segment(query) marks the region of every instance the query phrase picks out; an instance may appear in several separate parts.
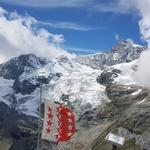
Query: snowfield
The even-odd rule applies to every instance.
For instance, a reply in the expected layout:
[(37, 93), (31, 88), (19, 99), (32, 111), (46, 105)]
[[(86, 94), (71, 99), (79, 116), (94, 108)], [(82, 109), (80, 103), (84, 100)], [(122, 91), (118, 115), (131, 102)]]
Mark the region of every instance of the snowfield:
[[(96, 82), (97, 75), (98, 76), (101, 72), (101, 70), (91, 69), (93, 68), (76, 63), (73, 64), (69, 62), (65, 63), (56, 63), (54, 67), (54, 71), (57, 72), (61, 70), (62, 75), (61, 78), (54, 78), (50, 81), (49, 85), (47, 85), (43, 88), (45, 88), (44, 98), (48, 99), (51, 101), (55, 101), (69, 105), (69, 104), (73, 107), (74, 107), (77, 114), (80, 115), (86, 112), (95, 108), (103, 103), (105, 103), (109, 101), (106, 95), (105, 94), (105, 87)], [(62, 96), (68, 97), (64, 100), (63, 101)]]
[(1, 101), (8, 105), (11, 105), (11, 100), (10, 102), (9, 98), (7, 98), (8, 93), (9, 94), (13, 94), (13, 89), (12, 88), (14, 80), (13, 82), (13, 80), (9, 80), (5, 79), (2, 77), (0, 77), (0, 101)]
[(134, 61), (133, 61), (129, 63), (124, 63), (115, 65), (111, 68), (116, 68), (120, 70), (121, 70), (121, 74), (116, 78), (115, 77), (115, 82), (117, 83), (126, 85), (137, 84), (137, 83), (134, 78), (135, 72), (134, 67), (135, 69), (138, 61), (136, 60)]

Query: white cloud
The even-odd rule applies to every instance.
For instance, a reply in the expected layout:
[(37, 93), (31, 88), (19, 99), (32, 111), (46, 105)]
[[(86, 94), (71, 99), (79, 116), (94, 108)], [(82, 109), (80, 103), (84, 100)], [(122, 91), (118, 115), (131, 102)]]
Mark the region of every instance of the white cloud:
[(7, 13), (1, 6), (0, 8), (0, 15), (2, 15), (6, 13)]
[(120, 39), (120, 36), (117, 34), (114, 35), (114, 36), (117, 41), (121, 40)]
[(125, 0), (117, 0), (104, 2), (93, 0), (6, 0), (1, 2), (5, 3), (14, 4), (26, 6), (35, 7), (40, 7), (57, 8), (61, 8), (59, 7), (66, 8), (83, 8), (88, 11), (92, 11), (105, 12), (122, 13), (128, 13), (128, 4), (125, 5), (123, 1)]
[(138, 69), (137, 71), (133, 76), (136, 82), (137, 81), (139, 84), (144, 85), (145, 85), (149, 87), (150, 85), (150, 69), (149, 71), (150, 63), (150, 50), (146, 51), (142, 53), (138, 63)]
[(38, 29), (36, 28), (37, 22), (33, 17), (27, 16), (21, 16), (16, 13), (17, 12), (10, 13), (5, 10), (1, 8), (0, 9), (1, 14), (0, 17), (0, 62), (6, 61), (7, 60), (17, 55), (29, 53), (33, 53), (41, 56), (52, 57), (56, 57), (63, 54), (68, 56), (71, 57), (72, 55), (59, 46), (64, 40), (64, 39), (63, 35), (57, 35), (50, 33), (46, 30), (42, 28)]
[[(118, 13), (120, 13), (125, 14), (130, 13), (129, 10), (131, 2), (127, 3), (126, 4), (126, 0), (122, 0), (106, 1), (108, 2), (103, 1), (103, 2), (95, 0), (4, 0), (6, 1), (2, 1), (2, 3), (8, 3), (13, 5), (13, 4), (32, 7), (36, 7), (43, 8), (41, 7), (54, 8), (81, 8), (87, 11), (107, 12)], [(134, 0), (130, 0), (132, 1)]]
[(129, 13), (125, 7), (122, 7), (118, 1), (117, 2), (115, 1), (116, 2), (106, 3), (98, 3), (94, 4), (92, 8), (91, 9), (95, 11), (102, 12), (110, 12), (114, 13), (125, 14)]
[(82, 7), (88, 4), (88, 5), (92, 3), (95, 0), (5, 0), (4, 3), (8, 3), (22, 5), (26, 6), (39, 7), (55, 7), (53, 8), (62, 7)]
[(79, 31), (88, 31), (101, 29), (100, 30), (104, 29), (104, 27), (93, 27), (83, 26), (75, 23), (69, 22), (50, 22), (38, 21), (39, 24), (47, 26), (54, 28), (61, 29), (67, 29)]
[(78, 48), (73, 47), (69, 48), (66, 48), (72, 50), (74, 52), (82, 53), (87, 54), (101, 53), (100, 52), (100, 50), (89, 49), (83, 48)]
[(137, 14), (142, 18), (139, 21), (139, 25), (142, 38), (148, 43), (148, 46), (149, 50), (146, 51), (142, 53), (140, 59), (139, 58), (138, 68), (137, 72), (134, 75), (135, 79), (141, 84), (143, 85), (150, 86), (150, 68), (149, 70), (150, 63), (150, 0), (120, 0), (120, 4), (126, 8), (126, 10), (130, 11), (134, 10), (135, 11), (136, 9)]
[(64, 42), (64, 36), (61, 34), (52, 34), (43, 28), (41, 28), (38, 32), (40, 36), (41, 37), (45, 39), (49, 39), (49, 42), (51, 38), (51, 42), (54, 44), (58, 44), (59, 46), (59, 44)]
[[(0, 3), (4, 3), (26, 6), (32, 7), (36, 7), (43, 8), (41, 7), (54, 8), (81, 8), (87, 11), (92, 11), (105, 12), (120, 13), (124, 14), (131, 13), (129, 12), (133, 9), (132, 5), (134, 5), (134, 1), (140, 1), (138, 0), (121, 0), (105, 1), (102, 2), (97, 0), (5, 0)], [(143, 0), (142, 2), (144, 3)]]

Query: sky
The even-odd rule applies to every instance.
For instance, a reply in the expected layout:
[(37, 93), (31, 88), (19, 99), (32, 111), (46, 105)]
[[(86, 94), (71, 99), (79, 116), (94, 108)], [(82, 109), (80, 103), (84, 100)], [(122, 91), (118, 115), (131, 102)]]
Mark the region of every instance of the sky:
[(64, 37), (64, 42), (63, 44), (64, 48), (68, 50), (77, 54), (85, 54), (102, 51), (104, 50), (108, 50), (117, 43), (118, 38), (123, 39), (129, 39), (127, 38), (133, 39), (136, 43), (143, 44), (140, 33), (138, 23), (138, 16), (127, 11), (123, 9), (119, 5), (117, 0), (27, 0), (0, 0), (0, 6), (8, 11), (15, 11), (21, 15), (28, 15), (33, 17), (40, 22), (37, 24), (50, 32), (54, 34), (62, 34)]

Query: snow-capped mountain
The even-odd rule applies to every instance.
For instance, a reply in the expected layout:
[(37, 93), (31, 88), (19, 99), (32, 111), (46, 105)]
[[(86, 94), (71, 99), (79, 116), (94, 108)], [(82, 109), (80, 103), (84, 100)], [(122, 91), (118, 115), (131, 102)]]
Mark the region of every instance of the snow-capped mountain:
[(8, 79), (15, 79), (21, 75), (23, 72), (28, 70), (29, 67), (29, 71), (32, 67), (33, 69), (35, 68), (39, 68), (43, 66), (48, 63), (46, 59), (44, 58), (36, 57), (36, 56), (32, 54), (27, 54), (29, 55), (22, 55), (18, 57), (16, 57), (5, 63), (0, 65), (0, 76), (5, 78)]
[[(126, 106), (132, 104), (130, 110), (134, 106), (135, 111), (139, 110), (136, 105), (146, 104), (149, 96), (148, 90), (137, 86), (132, 77), (137, 68), (138, 59), (140, 55), (145, 49), (144, 47), (135, 44), (130, 41), (120, 41), (111, 51), (87, 56), (78, 57), (72, 60), (71, 60), (65, 56), (61, 56), (55, 59), (43, 58), (36, 56), (33, 54), (23, 55), (14, 58), (5, 63), (0, 64), (0, 104), (1, 110), (7, 110), (1, 112), (3, 116), (0, 120), (0, 125), (4, 131), (0, 133), (0, 137), (4, 137), (11, 140), (12, 145), (10, 144), (13, 148), (10, 150), (35, 150), (37, 133), (36, 129), (37, 127), (37, 119), (39, 115), (40, 95), (40, 86), (42, 83), (42, 112), (43, 110), (43, 103), (45, 99), (61, 103), (71, 108), (76, 113), (77, 128), (78, 132), (73, 142), (77, 148), (69, 148), (76, 150), (82, 149), (83, 150), (89, 150), (93, 144), (93, 142), (99, 135), (98, 129), (105, 130), (111, 126), (116, 119), (120, 119), (122, 122), (122, 118), (119, 118), (119, 112), (127, 117)], [(13, 125), (9, 130), (6, 137), (5, 135), (6, 129), (5, 125), (8, 123), (8, 118)], [(11, 121), (9, 116), (14, 117), (15, 121)], [(50, 144), (43, 143), (44, 148)], [(16, 138), (22, 138), (21, 142)], [(124, 102), (127, 97), (127, 104)], [(90, 134), (93, 135), (86, 139)], [(146, 147), (150, 144), (147, 142)], [(98, 142), (98, 149), (100, 148)], [(132, 110), (131, 116), (134, 111)], [(140, 138), (144, 141), (143, 137)], [(137, 98), (137, 101), (133, 100)]]
[[(24, 55), (14, 58), (9, 61), (5, 63), (0, 65), (1, 86), (2, 90), (1, 100), (7, 104), (14, 106), (16, 110), (25, 114), (33, 116), (38, 116), (39, 96), (39, 85), (40, 87), (39, 75), (44, 72), (46, 75), (42, 80), (44, 90), (43, 95), (43, 99), (46, 98), (55, 101), (62, 102), (71, 107), (76, 108), (75, 111), (79, 116), (83, 114), (87, 111), (92, 110), (98, 106), (109, 101), (105, 93), (105, 87), (97, 83), (96, 79), (100, 74), (103, 71), (99, 69), (94, 69), (90, 67), (93, 64), (90, 62), (89, 66), (81, 64), (81, 61), (77, 62), (77, 60), (83, 60), (88, 59), (93, 57), (92, 62), (96, 63), (98, 61), (99, 64), (103, 65), (103, 68), (109, 68), (109, 66), (129, 60), (129, 58), (133, 60), (139, 57), (140, 53), (145, 49), (141, 46), (134, 45), (128, 41), (122, 41), (112, 49), (112, 51), (100, 54), (76, 58), (76, 61), (74, 60), (70, 60), (65, 56), (60, 56), (59, 58), (55, 59), (42, 58), (38, 57), (33, 54)], [(127, 66), (129, 75), (130, 68), (135, 65), (131, 62), (123, 65), (122, 64), (114, 66), (114, 68), (122, 69), (122, 74), (114, 80), (118, 80), (122, 82), (127, 82), (127, 80), (123, 81), (124, 68), (126, 68), (122, 66)], [(104, 59), (100, 59), (102, 55), (106, 57)], [(114, 55), (118, 55), (119, 56), (114, 59)], [(11, 100), (13, 95), (14, 100)], [(124, 76), (127, 78), (126, 73)]]
[[(14, 107), (17, 111), (21, 112), (27, 115), (38, 116), (39, 96), (39, 75), (44, 72), (45, 76), (42, 81), (43, 85), (43, 99), (46, 98), (52, 101), (56, 101), (64, 103), (68, 105), (74, 109), (76, 107), (75, 112), (79, 115), (83, 114), (87, 111), (94, 109), (98, 104), (99, 106), (102, 102), (107, 102), (107, 98), (104, 92), (105, 90), (104, 86), (98, 84), (95, 79), (100, 74), (101, 70), (95, 70), (89, 67), (76, 63), (73, 64), (68, 58), (64, 56), (60, 56), (60, 57), (54, 60), (43, 59), (31, 54), (28, 55), (22, 55), (11, 60), (5, 63), (0, 66), (1, 78), (0, 77), (2, 91), (0, 96), (2, 101), (7, 104)], [(12, 96), (13, 94), (14, 100), (10, 100)]]
[(109, 51), (99, 53), (85, 56), (81, 56), (73, 59), (74, 62), (77, 62), (81, 64), (87, 65), (95, 69), (104, 69), (106, 65), (107, 66), (110, 66), (122, 63), (130, 62), (136, 59), (138, 59), (142, 51), (144, 51), (146, 48), (140, 45), (134, 43), (130, 40), (122, 40), (117, 44)]

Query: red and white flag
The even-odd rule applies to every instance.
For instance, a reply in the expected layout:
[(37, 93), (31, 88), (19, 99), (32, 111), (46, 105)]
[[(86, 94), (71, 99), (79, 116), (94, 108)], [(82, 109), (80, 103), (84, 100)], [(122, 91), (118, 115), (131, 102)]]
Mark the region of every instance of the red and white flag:
[(45, 104), (44, 125), (43, 123), (42, 139), (44, 139), (50, 141), (56, 142), (67, 141), (71, 139), (71, 138), (74, 134), (76, 130), (75, 127), (75, 117), (72, 111), (68, 108), (60, 104), (53, 103), (46, 101)]

